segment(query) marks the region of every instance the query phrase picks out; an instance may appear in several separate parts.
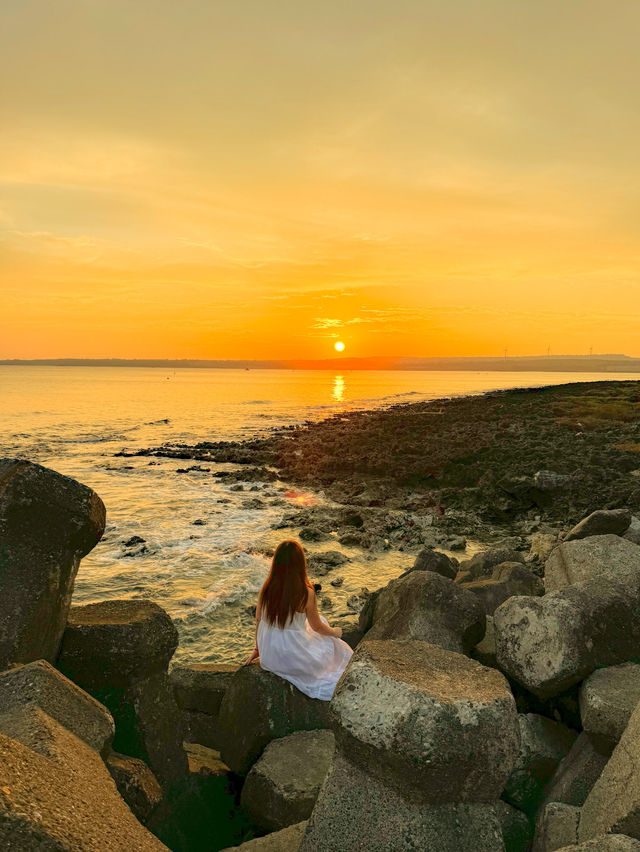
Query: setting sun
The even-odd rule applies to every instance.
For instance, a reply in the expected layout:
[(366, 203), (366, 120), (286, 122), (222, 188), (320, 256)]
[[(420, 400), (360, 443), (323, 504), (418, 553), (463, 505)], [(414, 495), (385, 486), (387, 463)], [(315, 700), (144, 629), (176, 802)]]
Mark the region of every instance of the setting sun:
[(338, 341), (334, 344), (334, 349), (335, 347), (336, 351), (340, 352), (344, 351), (345, 347), (344, 341), (343, 343), (342, 341)]

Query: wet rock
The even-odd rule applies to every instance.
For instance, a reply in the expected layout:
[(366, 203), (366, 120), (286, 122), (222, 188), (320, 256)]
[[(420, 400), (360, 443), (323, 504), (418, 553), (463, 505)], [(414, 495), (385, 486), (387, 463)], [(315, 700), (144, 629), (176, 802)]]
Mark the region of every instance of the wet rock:
[(626, 532), (631, 522), (632, 516), (630, 510), (624, 509), (600, 510), (593, 512), (581, 521), (566, 534), (564, 542), (583, 539), (588, 537), (611, 534), (621, 536)]
[(138, 820), (143, 824), (147, 823), (155, 809), (161, 802), (163, 797), (162, 790), (152, 772), (142, 760), (112, 752), (105, 763), (122, 797)]
[(122, 543), (126, 547), (133, 547), (142, 544), (146, 543), (145, 539), (137, 535), (134, 535)]
[(520, 811), (503, 801), (497, 801), (494, 806), (496, 815), (500, 824), (505, 852), (528, 852), (531, 848), (533, 837), (533, 828), (528, 818)]
[(409, 852), (413, 850), (437, 850), (441, 852), (457, 852), (468, 849), (476, 849), (485, 852), (504, 852), (501, 825), (494, 805), (474, 802), (430, 804), (406, 798), (397, 788), (388, 786), (337, 751), (332, 766), (321, 790), (298, 852), (361, 852), (370, 848), (375, 837), (375, 849), (387, 852)]
[(533, 848), (534, 852), (553, 852), (562, 848), (576, 844), (578, 840), (578, 825), (580, 817), (580, 808), (564, 803), (552, 802), (547, 805), (542, 812), (536, 826), (535, 840)]
[(640, 546), (626, 540), (616, 535), (611, 534), (595, 536), (563, 543), (554, 548), (545, 565), (545, 588), (547, 592), (557, 591), (569, 585), (593, 579), (599, 576), (613, 576), (631, 569), (640, 572)]
[(485, 627), (485, 617), (482, 605), (473, 593), (456, 585), (452, 581), (430, 571), (412, 571), (407, 576), (392, 581), (379, 592), (373, 618), (373, 625), (367, 635), (367, 639), (420, 639), (454, 651), (466, 653), (483, 638)]
[(255, 497), (257, 498), (252, 498), (242, 501), (242, 508), (248, 510), (261, 510), (266, 508), (266, 505), (262, 499)]
[(225, 665), (210, 663), (193, 663), (174, 666), (170, 673), (170, 679), (178, 705), (181, 709), (195, 711), (214, 716), (218, 715), (223, 696), (230, 683), (237, 666)]
[(627, 834), (640, 840), (640, 765), (637, 760), (638, 746), (640, 739), (640, 707), (637, 707), (603, 771), (583, 805), (578, 834), (580, 842), (592, 839), (604, 834), (613, 833)]
[(207, 521), (203, 519), (197, 519), (192, 522), (192, 525), (201, 526), (206, 525)]
[(2, 586), (2, 598), (0, 604), (0, 671), (14, 662), (24, 663), (39, 659), (55, 662), (70, 605), (74, 582), (81, 559), (96, 545), (105, 530), (105, 506), (94, 491), (72, 479), (36, 464), (16, 459), (0, 459), (0, 575)]
[(348, 547), (359, 547), (365, 549), (369, 548), (371, 545), (371, 539), (366, 533), (354, 532), (347, 532), (339, 535), (338, 539), (339, 543)]
[(306, 820), (312, 812), (320, 787), (326, 776), (332, 761), (335, 745), (333, 732), (326, 730), (298, 732), (269, 743), (261, 756), (249, 772), (242, 790), (241, 805), (256, 824), (269, 832)]
[(531, 692), (543, 698), (557, 695), (582, 680), (598, 667), (616, 664), (638, 658), (640, 643), (640, 572), (633, 571), (613, 578), (602, 577), (539, 597), (512, 597), (494, 612), (497, 661), (500, 669)]
[(334, 603), (330, 596), (325, 595), (321, 597), (320, 603), (322, 609), (333, 609)]
[(519, 732), (515, 704), (507, 683), (501, 674), (461, 655), (418, 641), (365, 641), (360, 644), (336, 689), (331, 706), (338, 746), (349, 759), (387, 784), (396, 785), (404, 795), (416, 794), (424, 802), (460, 801), (464, 800), (489, 801), (499, 796), (518, 753)]
[(246, 774), (270, 741), (301, 730), (329, 729), (328, 703), (307, 697), (287, 681), (270, 672), (263, 670), (256, 665), (239, 668), (234, 674), (222, 700), (219, 717), (222, 759), (237, 774)]
[(298, 852), (300, 844), (307, 826), (307, 820), (268, 835), (245, 842), (239, 846), (229, 847), (221, 852)]
[(471, 591), (480, 601), (486, 614), (491, 616), (498, 607), (512, 596), (521, 595), (541, 596), (544, 592), (544, 586), (542, 580), (520, 562), (502, 563), (495, 567), (491, 578), (459, 583), (460, 587)]
[(303, 527), (299, 533), (299, 538), (304, 541), (320, 541), (328, 538), (328, 534), (317, 527)]
[(535, 714), (519, 715), (520, 739), (520, 752), (505, 786), (502, 796), (509, 803), (531, 816), (535, 814), (543, 798), (545, 787), (554, 774), (560, 762), (569, 752), (576, 738), (576, 733), (559, 723)]
[(492, 576), (493, 569), (499, 564), (516, 562), (525, 563), (524, 554), (512, 547), (495, 547), (483, 552), (475, 554), (471, 559), (461, 562), (459, 566), (460, 571), (469, 572), (472, 579)]
[(116, 725), (115, 750), (145, 760), (164, 787), (187, 773), (187, 763), (181, 744), (180, 714), (167, 673), (168, 663), (175, 650), (178, 640), (176, 629), (166, 612), (155, 603), (145, 600), (118, 600), (71, 608), (58, 663), (60, 670), (107, 707), (113, 715)]
[(343, 576), (339, 576), (330, 580), (330, 583), (333, 587), (338, 588), (342, 586), (344, 581), (344, 577)]
[(452, 551), (465, 550), (467, 546), (467, 539), (463, 536), (457, 536), (448, 540), (446, 544), (447, 548)]
[(412, 568), (402, 576), (405, 576), (412, 571), (427, 571), (436, 573), (449, 579), (455, 579), (457, 572), (457, 564), (456, 560), (452, 559), (445, 554), (430, 548), (424, 548), (417, 556)]
[(103, 756), (109, 753), (114, 734), (114, 722), (107, 709), (45, 661), (40, 660), (10, 669), (0, 674), (0, 712), (6, 723), (0, 728), (4, 733), (13, 736), (6, 725), (10, 713), (15, 720), (20, 719), (28, 708), (36, 708), (63, 726), (73, 735)]
[(346, 603), (349, 608), (355, 612), (358, 613), (362, 611), (370, 595), (369, 590), (364, 586), (360, 591), (360, 592), (350, 595), (347, 599)]
[(552, 779), (545, 789), (544, 803), (555, 802), (561, 802), (577, 806), (582, 806), (603, 770), (611, 755), (614, 746), (608, 742), (593, 736), (584, 731), (579, 734), (567, 756), (562, 760)]
[(584, 730), (590, 733), (603, 736), (617, 742), (626, 728), (632, 713), (640, 700), (640, 665), (633, 663), (625, 663), (620, 665), (595, 670), (582, 684), (580, 690), (580, 710)]

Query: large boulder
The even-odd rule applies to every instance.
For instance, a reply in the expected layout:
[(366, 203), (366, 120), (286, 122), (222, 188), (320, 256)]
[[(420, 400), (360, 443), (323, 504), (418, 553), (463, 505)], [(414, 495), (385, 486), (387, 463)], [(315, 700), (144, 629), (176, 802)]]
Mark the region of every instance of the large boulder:
[[(166, 847), (140, 824), (122, 798), (100, 754), (109, 724), (108, 713), (87, 695), (84, 703), (78, 699), (79, 689), (43, 663), (24, 667), (4, 673), (4, 695), (0, 702), (0, 760), (2, 783), (0, 790), (0, 848), (11, 850), (68, 850), (72, 852), (101, 852), (105, 849), (134, 849), (143, 852), (166, 851)], [(28, 668), (43, 688), (29, 692), (24, 678)], [(61, 719), (68, 710), (70, 730), (50, 714), (51, 710)], [(14, 691), (6, 686), (13, 679)], [(8, 694), (11, 699), (9, 705), (3, 700)]]
[(634, 515), (631, 519), (631, 522), (627, 530), (624, 535), (624, 538), (636, 544), (640, 545), (640, 519)]
[(560, 762), (569, 752), (576, 738), (576, 733), (560, 723), (536, 714), (519, 715), (520, 737), (520, 750), (517, 760), (507, 781), (502, 796), (506, 801), (531, 816), (535, 814), (543, 798), (545, 787), (554, 774)]
[(625, 508), (610, 510), (596, 510), (582, 520), (568, 532), (563, 541), (581, 540), (588, 537), (611, 534), (619, 536), (624, 535), (630, 525), (632, 518), (631, 512)]
[(578, 835), (581, 842), (606, 834), (613, 833), (625, 834), (640, 839), (640, 763), (638, 759), (640, 740), (640, 707), (636, 707), (625, 730), (602, 773), (592, 789), (583, 806)]
[(564, 803), (552, 802), (546, 806), (541, 813), (537, 823), (536, 828), (533, 852), (555, 852), (559, 849), (577, 843), (578, 837), (578, 825), (580, 817), (580, 808)]
[(497, 663), (499, 668), (530, 691), (542, 698), (557, 695), (582, 680), (598, 667), (640, 659), (640, 572), (633, 570), (614, 578), (600, 577), (538, 598), (534, 597), (512, 597), (494, 612)]
[(175, 665), (170, 672), (170, 679), (178, 705), (182, 711), (184, 736), (185, 740), (219, 750), (221, 744), (218, 728), (218, 716), (223, 696), (237, 667), (210, 663)]
[(301, 730), (329, 729), (329, 703), (309, 698), (287, 681), (255, 665), (241, 667), (233, 675), (221, 703), (219, 718), (220, 749), (223, 760), (235, 772), (242, 775), (246, 774), (268, 744), (273, 740)]
[(81, 559), (94, 547), (103, 534), (106, 514), (104, 504), (94, 491), (72, 479), (30, 462), (13, 459), (0, 459), (0, 586), (3, 590), (0, 605), (0, 670), (6, 669), (10, 663), (22, 663), (40, 659), (55, 662), (71, 601), (74, 582)]
[(165, 788), (188, 773), (187, 760), (183, 750), (181, 716), (167, 672), (167, 667), (178, 641), (176, 629), (167, 613), (155, 603), (147, 600), (118, 600), (71, 608), (58, 663), (60, 670), (110, 709), (116, 724), (114, 747), (117, 751), (141, 759), (147, 764)]
[(106, 764), (120, 794), (138, 820), (144, 824), (148, 822), (155, 809), (161, 802), (163, 798), (162, 790), (152, 772), (142, 760), (112, 752), (107, 759)]
[(459, 566), (459, 571), (470, 574), (470, 579), (475, 579), (485, 577), (491, 577), (494, 568), (498, 565), (505, 563), (519, 562), (524, 564), (525, 560), (525, 556), (522, 552), (509, 545), (507, 546), (495, 546), (485, 551), (477, 553), (470, 559), (461, 562)]
[(615, 535), (610, 534), (597, 536), (561, 543), (552, 551), (545, 564), (544, 580), (546, 592), (558, 591), (572, 584), (586, 581), (602, 576), (612, 577), (632, 569), (640, 572), (640, 547), (632, 542)]
[(495, 567), (491, 578), (478, 579), (468, 582), (460, 582), (460, 587), (471, 591), (480, 601), (487, 616), (492, 616), (497, 607), (513, 596), (521, 596), (525, 595), (540, 596), (544, 593), (544, 586), (542, 580), (523, 564), (518, 562), (504, 563)]
[(240, 845), (226, 848), (221, 852), (298, 852), (299, 848), (307, 826), (307, 820), (268, 835), (264, 837), (255, 838)]
[(427, 571), (439, 574), (444, 577), (450, 579), (455, 579), (458, 568), (458, 564), (456, 560), (439, 551), (434, 550), (430, 548), (425, 548), (419, 552), (411, 569), (402, 576), (404, 576), (412, 571)]
[(485, 615), (482, 605), (473, 593), (461, 588), (449, 580), (433, 572), (415, 571), (404, 577), (392, 581), (378, 593), (372, 625), (365, 639), (417, 639), (462, 653), (469, 652), (483, 637), (485, 630)]
[(248, 774), (242, 790), (241, 805), (258, 826), (268, 831), (274, 831), (307, 819), (311, 814), (321, 786), (331, 765), (335, 748), (334, 734), (327, 730), (297, 732), (269, 743)]
[(562, 847), (558, 852), (640, 852), (640, 842), (628, 836), (616, 834), (612, 834), (603, 836), (575, 845)]
[(500, 823), (505, 852), (529, 852), (533, 841), (533, 828), (527, 816), (519, 810), (503, 801), (497, 801), (494, 806), (496, 814)]
[(632, 663), (624, 663), (620, 665), (595, 670), (580, 686), (580, 710), (584, 730), (617, 741), (622, 735), (636, 706), (640, 700), (640, 665)]
[(37, 707), (105, 758), (109, 753), (114, 734), (114, 722), (107, 709), (45, 661), (35, 661), (0, 673), (0, 713), (8, 717), (9, 713), (18, 720), (26, 708)]
[(438, 804), (429, 804), (406, 797), (398, 788), (389, 786), (349, 760), (337, 751), (330, 771), (322, 787), (299, 850), (303, 852), (363, 852), (374, 849), (378, 852), (409, 852), (413, 850), (437, 850), (441, 852), (459, 852), (470, 848), (486, 852), (504, 852), (501, 824), (493, 804), (474, 802), (449, 802)]
[(507, 682), (501, 674), (461, 655), (415, 640), (393, 641), (366, 640), (360, 644), (336, 689), (331, 705), (337, 744), (344, 754), (368, 773), (391, 785), (431, 803), (458, 801), (491, 801), (499, 797), (518, 754), (519, 730), (515, 703)]
[(602, 772), (611, 755), (613, 745), (601, 738), (593, 736), (584, 731), (578, 736), (569, 752), (561, 762), (551, 780), (545, 789), (544, 805), (553, 802), (559, 802), (577, 806), (582, 806)]

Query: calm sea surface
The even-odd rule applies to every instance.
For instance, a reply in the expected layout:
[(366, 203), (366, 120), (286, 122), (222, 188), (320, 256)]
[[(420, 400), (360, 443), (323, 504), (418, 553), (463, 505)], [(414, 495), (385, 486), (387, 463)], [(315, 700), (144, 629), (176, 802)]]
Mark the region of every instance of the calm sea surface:
[[(191, 464), (180, 459), (115, 458), (113, 453), (172, 442), (236, 440), (267, 434), (275, 427), (320, 419), (336, 413), (517, 386), (535, 386), (575, 381), (637, 379), (637, 374), (504, 373), (477, 372), (355, 372), (180, 369), (148, 368), (18, 367), (0, 366), (0, 455), (27, 458), (75, 478), (95, 489), (107, 505), (107, 529), (104, 538), (81, 564), (73, 596), (76, 604), (116, 598), (151, 597), (170, 613), (181, 635), (176, 659), (226, 662), (240, 659), (253, 644), (248, 606), (252, 603), (269, 567), (263, 551), (296, 531), (272, 530), (270, 525), (295, 503), (321, 501), (324, 496), (292, 491), (285, 483), (265, 484), (246, 483), (240, 492), (204, 473), (178, 474), (175, 469)], [(403, 553), (367, 554), (342, 548), (354, 560), (335, 572), (346, 577), (340, 590), (327, 587), (335, 606), (325, 614), (330, 618), (349, 613), (345, 599), (363, 586), (375, 588), (398, 574), (413, 558)], [(123, 544), (134, 534), (145, 539), (146, 553)], [(251, 510), (242, 504), (258, 495), (265, 508)]]

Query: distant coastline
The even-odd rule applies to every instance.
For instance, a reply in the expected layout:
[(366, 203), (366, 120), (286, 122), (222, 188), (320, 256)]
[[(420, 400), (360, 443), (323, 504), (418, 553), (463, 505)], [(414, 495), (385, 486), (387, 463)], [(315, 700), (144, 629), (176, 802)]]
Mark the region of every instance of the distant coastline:
[(219, 369), (280, 370), (362, 370), (429, 371), (548, 372), (631, 373), (640, 371), (640, 359), (620, 354), (592, 355), (565, 355), (506, 357), (466, 357), (424, 358), (384, 357), (280, 360), (210, 360), (188, 359), (78, 359), (68, 358), (46, 359), (0, 359), (0, 366), (108, 367)]

